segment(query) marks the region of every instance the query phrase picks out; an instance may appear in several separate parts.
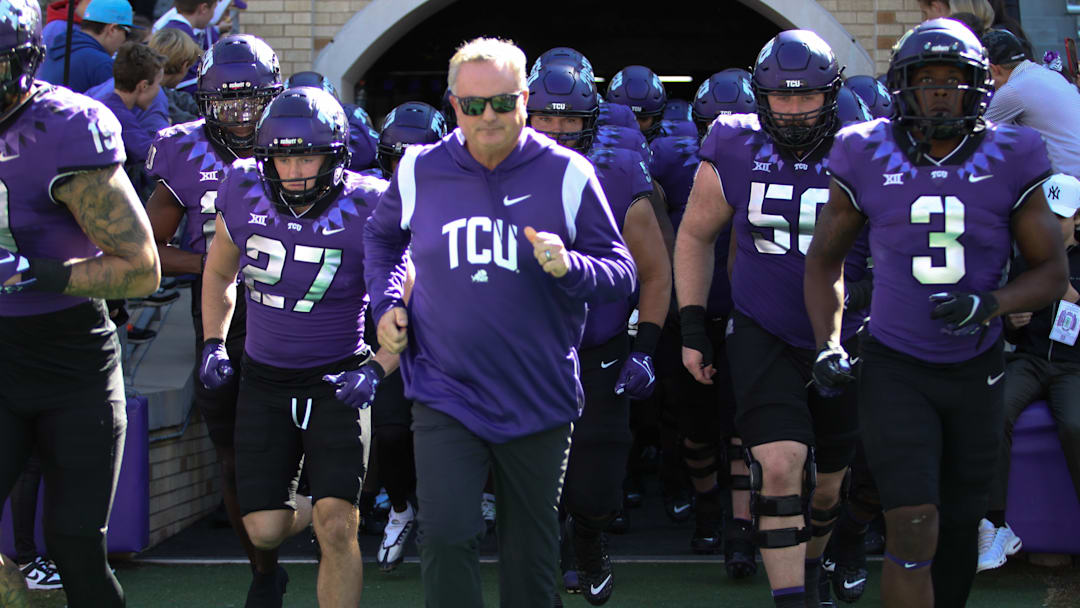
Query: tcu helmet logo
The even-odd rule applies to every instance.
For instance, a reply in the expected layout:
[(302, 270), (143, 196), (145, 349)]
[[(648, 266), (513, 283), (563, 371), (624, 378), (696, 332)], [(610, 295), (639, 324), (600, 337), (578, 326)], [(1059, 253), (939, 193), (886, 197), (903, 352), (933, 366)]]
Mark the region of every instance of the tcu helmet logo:
[(786, 86), (789, 88), (798, 88), (802, 86), (803, 82), (802, 80), (795, 79), (793, 80), (786, 80)]
[[(510, 224), (504, 224), (503, 220), (480, 216), (462, 218), (444, 224), (441, 233), (448, 236), (449, 269), (456, 269), (460, 264), (460, 235), (463, 228), (465, 232), (465, 256), (467, 263), (474, 265), (485, 265), (493, 263), (498, 267), (514, 272), (518, 272), (517, 249), (517, 241), (518, 227)], [(487, 277), (486, 271), (482, 276)]]

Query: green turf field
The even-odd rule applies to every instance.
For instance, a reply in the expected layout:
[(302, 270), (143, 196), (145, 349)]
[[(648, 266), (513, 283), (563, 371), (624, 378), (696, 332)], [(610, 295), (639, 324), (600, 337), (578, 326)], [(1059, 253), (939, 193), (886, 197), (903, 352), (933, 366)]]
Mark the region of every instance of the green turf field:
[[(727, 580), (719, 564), (616, 564), (616, 592), (607, 606), (622, 607), (738, 608), (742, 607), (771, 606), (764, 576), (760, 574), (748, 583), (738, 584)], [(240, 565), (204, 566), (177, 566), (117, 564), (117, 576), (125, 588), (130, 608), (242, 608), (249, 579), (248, 567)], [(978, 575), (969, 606), (990, 608), (1073, 607), (1080, 604), (1080, 568), (1051, 570), (1013, 561), (1004, 568)], [(390, 575), (381, 574), (370, 564), (366, 564), (363, 606), (394, 607), (423, 605), (419, 582), (419, 565), (406, 563)], [(288, 608), (315, 607), (315, 566), (306, 564), (286, 565), (291, 578), (285, 603)], [(482, 566), (486, 606), (497, 606), (497, 572), (494, 563)], [(881, 564), (871, 563), (871, 578), (866, 596), (856, 605), (860, 608), (879, 607), (878, 586)], [(32, 592), (32, 606), (43, 608), (64, 608), (63, 592)], [(588, 605), (582, 598), (564, 595), (564, 604), (583, 608)]]

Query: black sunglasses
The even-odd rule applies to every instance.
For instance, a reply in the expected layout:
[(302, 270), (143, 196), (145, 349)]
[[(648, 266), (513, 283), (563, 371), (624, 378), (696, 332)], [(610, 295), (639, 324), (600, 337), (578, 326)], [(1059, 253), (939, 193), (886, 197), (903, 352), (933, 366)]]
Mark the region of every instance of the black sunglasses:
[(521, 96), (522, 92), (500, 94), (489, 97), (457, 97), (459, 107), (464, 114), (470, 116), (478, 116), (483, 114), (488, 103), (490, 103), (493, 110), (497, 113), (507, 113), (513, 111), (516, 107), (517, 103), (517, 99)]

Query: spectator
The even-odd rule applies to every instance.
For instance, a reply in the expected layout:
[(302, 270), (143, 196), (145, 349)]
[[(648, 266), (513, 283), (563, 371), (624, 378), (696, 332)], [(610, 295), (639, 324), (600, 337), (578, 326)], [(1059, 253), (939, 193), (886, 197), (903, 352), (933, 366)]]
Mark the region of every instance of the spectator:
[(954, 17), (961, 15), (972, 15), (975, 20), (973, 24), (968, 24), (970, 28), (974, 24), (973, 30), (977, 35), (989, 28), (994, 21), (995, 15), (994, 10), (988, 0), (949, 0), (947, 3), (949, 7), (949, 16)]
[[(210, 25), (213, 18), (217, 0), (176, 0), (175, 7), (177, 14), (165, 23), (161, 29), (172, 28), (177, 29), (187, 34), (205, 51), (210, 49), (220, 36), (217, 29)], [(192, 66), (189, 70), (187, 77), (175, 87), (180, 90), (191, 94), (195, 92), (197, 79), (196, 66)]]
[[(1000, 448), (997, 473), (990, 495), (989, 512), (980, 527), (979, 570), (995, 568), (1005, 563), (1007, 556), (1019, 550), (1021, 542), (1005, 522), (1005, 514), (1013, 425), (1023, 410), (1035, 400), (1046, 399), (1056, 424), (1075, 491), (1080, 497), (1080, 344), (1070, 344), (1051, 336), (1051, 331), (1066, 305), (1057, 303), (1036, 312), (1013, 313), (1006, 316), (1006, 336), (1017, 348), (1008, 358), (1005, 373), (1005, 416), (1004, 439)], [(1069, 266), (1070, 282), (1064, 297), (1065, 301), (1075, 303), (1080, 299), (1080, 249), (1077, 245), (1077, 230), (1080, 225), (1080, 182), (1075, 177), (1057, 174), (1042, 185), (1048, 203), (1061, 225)], [(1023, 256), (1016, 256), (1010, 274), (1013, 278), (1024, 269)]]
[[(57, 34), (61, 34), (66, 30), (67, 18), (69, 7), (69, 0), (59, 0), (46, 5), (46, 21), (42, 33), (43, 39), (48, 47), (54, 46), (52, 40)], [(77, 0), (75, 7), (74, 20), (74, 29), (78, 29), (90, 0)]]
[(197, 66), (203, 52), (201, 48), (190, 36), (176, 28), (164, 28), (154, 33), (149, 42), (150, 47), (166, 57), (162, 87), (163, 93), (167, 98), (169, 120), (173, 125), (194, 120), (200, 117), (198, 105), (192, 95), (176, 88), (186, 77), (193, 66)]
[(996, 90), (990, 101), (985, 117), (992, 122), (1019, 124), (1033, 128), (1042, 135), (1054, 172), (1080, 176), (1080, 94), (1075, 87), (1048, 68), (1028, 60), (1021, 41), (1007, 30), (990, 30), (981, 38), (989, 56), (991, 73)]
[(1005, 5), (1004, 0), (989, 0), (994, 11), (994, 19), (989, 28), (998, 29), (1004, 29), (1014, 34), (1021, 42), (1025, 52), (1026, 57), (1030, 59), (1034, 57), (1034, 53), (1028, 37), (1021, 26), (1018, 20), (1010, 15)]
[(95, 97), (107, 106), (116, 116), (122, 127), (121, 133), (129, 164), (141, 166), (145, 161), (156, 131), (151, 131), (140, 125), (133, 109), (147, 110), (154, 101), (160, 91), (163, 74), (164, 57), (147, 46), (129, 41), (120, 47), (113, 67), (115, 83), (114, 90)]
[(67, 51), (66, 38), (58, 36), (47, 50), (45, 59), (38, 73), (38, 78), (51, 83), (65, 86), (76, 92), (84, 93), (91, 87), (107, 80), (112, 74), (112, 57), (127, 39), (133, 27), (133, 14), (131, 6), (126, 0), (91, 0), (84, 13), (81, 29), (72, 34), (69, 80), (65, 85), (63, 81), (65, 55)]

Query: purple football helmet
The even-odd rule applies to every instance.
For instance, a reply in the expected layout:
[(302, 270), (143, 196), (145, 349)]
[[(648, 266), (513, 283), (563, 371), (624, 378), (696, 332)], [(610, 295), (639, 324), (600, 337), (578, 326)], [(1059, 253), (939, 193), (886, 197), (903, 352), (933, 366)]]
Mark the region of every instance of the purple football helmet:
[(319, 88), (329, 93), (339, 99), (336, 88), (328, 78), (317, 72), (313, 71), (302, 71), (294, 74), (284, 81), (284, 88), (294, 88), (304, 86)]
[(433, 107), (423, 102), (407, 102), (396, 107), (385, 117), (377, 148), (377, 161), (386, 176), (393, 174), (393, 161), (401, 158), (408, 145), (433, 143), (439, 141), (446, 133), (446, 124), (443, 115)]
[[(897, 105), (897, 120), (908, 129), (920, 132), (924, 144), (930, 139), (950, 139), (968, 134), (980, 128), (991, 81), (987, 54), (979, 39), (964, 25), (954, 20), (938, 18), (927, 21), (909, 30), (894, 46), (887, 76), (887, 85)], [(958, 90), (964, 95), (960, 116), (927, 115), (921, 108), (916, 96), (918, 90)], [(916, 69), (928, 64), (946, 64), (960, 67), (968, 76), (965, 83), (953, 85), (919, 86), (911, 80)]]
[(597, 126), (613, 126), (639, 129), (634, 113), (626, 106), (620, 104), (605, 102), (601, 100), (599, 106), (599, 111), (597, 121)]
[(649, 68), (638, 65), (631, 65), (620, 70), (612, 79), (606, 92), (606, 101), (628, 106), (639, 119), (655, 117), (652, 125), (643, 131), (650, 140), (659, 134), (660, 120), (667, 102), (666, 91), (658, 76)]
[(868, 108), (863, 100), (850, 89), (842, 86), (837, 93), (837, 113), (839, 121), (842, 126), (847, 124), (867, 121), (873, 118)]
[(255, 127), (268, 102), (283, 89), (278, 59), (272, 48), (261, 39), (251, 35), (230, 35), (222, 38), (203, 55), (199, 70), (195, 97), (206, 123), (206, 130), (211, 139), (239, 156), (247, 156), (255, 140), (254, 131), (247, 135), (236, 135), (231, 128)]
[(530, 69), (530, 78), (537, 73), (543, 67), (559, 65), (572, 67), (577, 71), (583, 74), (587, 74), (589, 79), (594, 78), (595, 73), (592, 65), (588, 59), (580, 52), (570, 47), (555, 47), (545, 52), (538, 57)]
[(844, 83), (844, 87), (849, 89), (861, 98), (867, 106), (873, 118), (894, 118), (896, 111), (896, 105), (886, 86), (873, 77), (864, 75), (848, 77)]
[(552, 65), (542, 65), (528, 80), (529, 94), (527, 108), (530, 118), (538, 115), (582, 118), (582, 127), (580, 131), (560, 133), (544, 133), (562, 144), (582, 152), (588, 151), (593, 140), (599, 107), (599, 102), (593, 79), (589, 74), (577, 70), (567, 65)]
[[(299, 87), (286, 90), (272, 100), (259, 119), (254, 144), (253, 155), (270, 199), (289, 208), (313, 205), (342, 183), (345, 169), (351, 160), (348, 145), (348, 125), (345, 113), (337, 99), (325, 91), (312, 87)], [(306, 155), (327, 155), (318, 174), (307, 180), (287, 180), (280, 178), (273, 157), (301, 156)], [(283, 187), (285, 181), (308, 181), (314, 180), (313, 187), (300, 190), (290, 190)]]
[(7, 68), (0, 76), (0, 119), (5, 118), (17, 109), (16, 101), (33, 87), (34, 76), (45, 54), (45, 45), (42, 38), (42, 27), (40, 7), (35, 0), (12, 0), (0, 3), (0, 67), (6, 64)]
[(756, 113), (756, 104), (750, 82), (751, 76), (749, 72), (736, 68), (731, 68), (714, 74), (698, 87), (692, 106), (692, 117), (698, 128), (699, 134), (703, 136), (709, 126), (717, 116), (741, 113)]
[[(751, 83), (762, 128), (782, 147), (799, 150), (812, 148), (825, 138), (833, 134), (838, 126), (836, 95), (841, 85), (840, 68), (833, 52), (826, 42), (813, 32), (805, 30), (786, 30), (767, 42), (760, 52), (755, 63)], [(772, 111), (767, 98), (768, 94), (809, 94), (824, 93), (824, 100), (821, 108), (805, 113), (785, 114)]]

